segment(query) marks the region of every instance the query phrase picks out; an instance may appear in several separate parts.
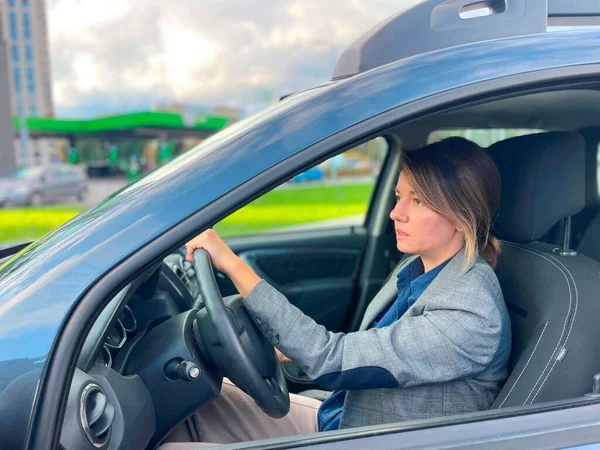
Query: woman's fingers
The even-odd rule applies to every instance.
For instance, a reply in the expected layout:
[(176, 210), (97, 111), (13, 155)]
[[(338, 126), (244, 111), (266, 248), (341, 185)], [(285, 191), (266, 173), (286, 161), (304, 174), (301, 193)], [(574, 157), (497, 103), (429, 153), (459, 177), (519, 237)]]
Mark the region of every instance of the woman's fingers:
[(291, 359), (286, 356), (280, 351), (276, 348), (275, 347), (275, 351), (278, 358), (280, 362), (285, 363), (289, 363), (293, 362)]
[(202, 248), (202, 247), (197, 240), (199, 236), (190, 241), (185, 245), (187, 253), (186, 256), (186, 260), (193, 262), (193, 258), (194, 252), (197, 248)]
[(236, 259), (236, 256), (227, 245), (214, 230), (209, 229), (194, 238), (186, 244), (186, 260), (193, 262), (193, 255), (195, 250), (202, 248), (208, 252), (214, 266), (218, 269), (226, 272), (232, 266)]
[(186, 259), (191, 262), (193, 261), (193, 254), (196, 249), (203, 248), (210, 253), (210, 239), (214, 240), (214, 237), (218, 235), (211, 229), (210, 229), (203, 232), (185, 244), (186, 249), (187, 253), (186, 255)]

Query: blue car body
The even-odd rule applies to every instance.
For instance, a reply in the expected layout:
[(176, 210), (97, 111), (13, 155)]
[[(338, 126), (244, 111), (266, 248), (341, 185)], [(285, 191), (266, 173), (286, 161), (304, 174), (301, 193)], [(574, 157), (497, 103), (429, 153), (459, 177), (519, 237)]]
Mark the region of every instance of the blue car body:
[(313, 167), (302, 173), (297, 175), (292, 180), (297, 183), (305, 182), (318, 181), (322, 180), (324, 176), (324, 173), (322, 169), (318, 167)]
[[(26, 376), (35, 384), (42, 382), (53, 356), (53, 345), (75, 308), (87, 292), (113, 268), (169, 230), (261, 174), (268, 176), (269, 172), (290, 158), (298, 158), (288, 174), (278, 174), (273, 183), (302, 171), (314, 156), (312, 152), (315, 145), (350, 128), (419, 100), (474, 84), (483, 84), (511, 76), (548, 70), (563, 70), (600, 63), (600, 31), (574, 31), (557, 34), (543, 34), (470, 44), (415, 56), (287, 98), (278, 104), (219, 133), (176, 160), (108, 198), (98, 206), (82, 214), (33, 244), (3, 265), (0, 272), (0, 398)], [(40, 391), (20, 397), (20, 405), (29, 420), (28, 427), (35, 426)], [(10, 426), (7, 409), (0, 409), (0, 427)], [(227, 211), (214, 214), (215, 220)], [(42, 383), (40, 389), (50, 389)]]

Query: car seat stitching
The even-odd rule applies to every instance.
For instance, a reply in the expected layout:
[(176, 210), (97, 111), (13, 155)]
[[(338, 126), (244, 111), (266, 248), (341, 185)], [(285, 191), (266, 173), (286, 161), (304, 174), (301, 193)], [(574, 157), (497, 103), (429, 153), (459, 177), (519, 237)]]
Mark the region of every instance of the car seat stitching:
[[(573, 301), (571, 287), (565, 272), (556, 263), (552, 261), (548, 255), (518, 244), (510, 243), (506, 243), (520, 249), (521, 249), (535, 255), (537, 255), (548, 261), (560, 270), (567, 281), (567, 285), (569, 290), (569, 307), (560, 336), (557, 342), (557, 344), (540, 375), (534, 384), (529, 394), (522, 405), (525, 405), (529, 400), (529, 399), (540, 382), (541, 379), (548, 368), (562, 341), (566, 328), (567, 323), (571, 312)], [(548, 373), (552, 370), (551, 368)], [(565, 266), (561, 264), (561, 266)]]
[[(573, 315), (571, 319), (568, 332), (566, 337), (563, 343), (563, 345), (567, 342), (570, 336), (575, 320), (578, 309), (578, 295), (577, 284), (572, 274), (567, 267), (562, 264), (559, 260), (554, 257), (550, 256), (551, 258), (555, 259), (558, 263), (562, 265), (567, 272), (571, 278), (573, 282), (575, 293), (574, 300), (575, 298), (575, 303)], [(541, 390), (544, 385), (550, 374), (553, 370), (558, 361), (558, 359), (553, 355), (554, 362), (549, 370), (537, 391), (531, 401), (532, 404)]]
[(513, 384), (513, 385), (499, 406), (499, 408), (501, 408), (509, 397), (525, 371), (528, 366), (529, 363), (533, 357), (536, 351), (547, 326), (549, 322), (546, 322), (544, 326), (536, 344), (531, 354), (522, 370), (517, 379)]
[[(562, 268), (557, 264), (558, 260), (555, 262), (551, 259), (546, 254), (519, 244), (507, 242), (502, 242), (502, 245), (512, 246), (512, 247), (523, 250), (532, 254), (543, 258), (559, 269), (567, 281), (567, 285), (569, 292), (569, 307), (563, 326), (561, 333), (556, 346), (546, 364), (546, 365), (532, 388), (523, 405), (525, 405), (531, 396), (547, 369), (553, 357), (556, 353), (564, 335), (573, 304), (573, 298), (571, 286), (569, 282), (569, 279)], [(566, 269), (562, 263), (561, 266)], [(569, 275), (573, 278), (569, 271)]]

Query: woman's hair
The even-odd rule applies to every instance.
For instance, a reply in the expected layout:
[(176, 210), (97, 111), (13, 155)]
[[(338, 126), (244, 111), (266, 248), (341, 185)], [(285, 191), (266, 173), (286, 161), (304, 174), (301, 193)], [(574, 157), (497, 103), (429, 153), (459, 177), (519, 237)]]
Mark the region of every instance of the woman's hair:
[(417, 150), (404, 152), (401, 161), (401, 169), (405, 174), (415, 193), (427, 207), (451, 221), (464, 232), (465, 238), (466, 266), (473, 262), (477, 252), (490, 266), (495, 267), (500, 249), (500, 242), (496, 237), (491, 235), (491, 229), (499, 207), (501, 186), (499, 173), (490, 156), (475, 143), (460, 137), (450, 137)]

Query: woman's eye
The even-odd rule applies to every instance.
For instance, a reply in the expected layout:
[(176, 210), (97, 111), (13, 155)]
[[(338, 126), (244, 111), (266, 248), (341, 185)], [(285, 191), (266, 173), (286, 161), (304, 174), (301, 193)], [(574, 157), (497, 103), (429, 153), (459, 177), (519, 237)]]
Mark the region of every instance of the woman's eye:
[(397, 195), (395, 197), (397, 202), (399, 202), (401, 199), (401, 197)]
[(417, 198), (414, 198), (414, 200), (415, 204), (420, 205), (422, 205), (423, 204), (421, 200)]

